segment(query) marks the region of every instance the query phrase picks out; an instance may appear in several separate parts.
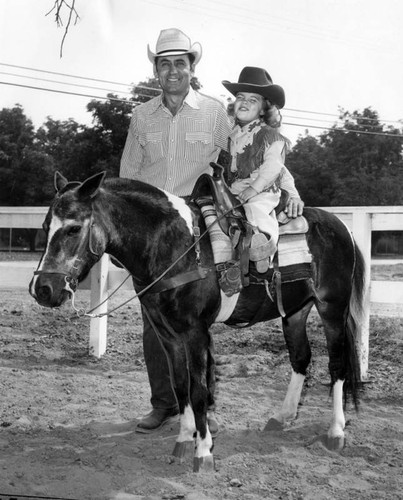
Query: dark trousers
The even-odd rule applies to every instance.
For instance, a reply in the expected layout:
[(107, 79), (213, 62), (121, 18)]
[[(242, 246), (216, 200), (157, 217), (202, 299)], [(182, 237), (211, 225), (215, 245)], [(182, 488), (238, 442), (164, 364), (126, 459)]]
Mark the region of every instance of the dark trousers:
[(143, 320), (144, 324), (143, 333), (143, 345), (144, 355), (151, 391), (151, 404), (153, 408), (160, 408), (168, 409), (177, 407), (177, 402), (171, 384), (167, 358), (159, 340), (145, 314), (143, 312)]
[[(144, 355), (151, 391), (151, 404), (153, 408), (163, 409), (169, 409), (177, 407), (177, 401), (171, 383), (167, 358), (159, 340), (146, 316), (143, 311), (143, 345)], [(210, 358), (210, 370), (208, 378), (208, 384), (212, 397), (208, 403), (211, 410), (214, 404), (213, 398), (215, 387), (215, 369), (212, 340), (211, 340), (208, 354)]]

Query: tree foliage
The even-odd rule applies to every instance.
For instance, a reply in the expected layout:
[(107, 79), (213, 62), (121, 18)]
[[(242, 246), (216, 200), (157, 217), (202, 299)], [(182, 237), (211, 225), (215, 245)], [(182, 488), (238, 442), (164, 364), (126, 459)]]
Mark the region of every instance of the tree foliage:
[(17, 105), (13, 108), (0, 110), (0, 199), (2, 205), (22, 206), (27, 205), (37, 205), (39, 200), (50, 198), (51, 170), (51, 163), (46, 154), (42, 152), (35, 139), (36, 138), (32, 121), (26, 117), (21, 106)]
[(161, 94), (161, 88), (158, 79), (153, 77), (143, 81), (139, 82), (138, 84), (133, 86), (132, 94), (135, 101), (139, 103), (144, 103), (157, 96)]
[[(123, 100), (111, 93), (105, 102), (94, 100), (88, 103), (87, 110), (92, 114), (93, 126), (80, 125), (75, 120), (59, 121), (48, 117), (44, 124), (36, 131), (20, 105), (0, 111), (0, 204), (5, 205), (47, 205), (54, 195), (53, 176), (57, 169), (69, 179), (82, 180), (97, 172), (106, 171), (108, 176), (118, 176), (120, 161), (128, 130), (133, 107), (140, 103), (135, 100)], [(373, 205), (390, 205), (403, 204), (403, 193), (401, 187), (403, 183), (402, 137), (400, 130), (380, 125), (377, 113), (368, 108), (361, 112), (342, 112), (343, 129), (335, 126), (318, 137), (308, 136), (300, 137), (287, 159), (287, 165), (295, 177), (297, 187), (306, 204), (310, 206)], [(137, 86), (155, 88), (156, 79), (149, 79), (132, 88), (135, 95)]]
[(317, 138), (309, 136), (300, 138), (287, 159), (287, 165), (296, 178), (296, 184), (301, 196), (308, 206), (337, 206), (396, 205), (403, 204), (403, 194), (401, 187), (403, 180), (402, 135), (400, 130), (390, 127), (386, 128), (380, 123), (378, 113), (366, 107), (363, 112), (342, 112), (340, 118), (343, 123), (342, 128), (335, 126)]

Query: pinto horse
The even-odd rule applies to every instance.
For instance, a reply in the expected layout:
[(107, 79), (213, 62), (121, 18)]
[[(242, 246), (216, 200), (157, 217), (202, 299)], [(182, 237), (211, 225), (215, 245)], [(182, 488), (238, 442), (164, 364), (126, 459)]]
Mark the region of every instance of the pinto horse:
[[(216, 321), (232, 325), (244, 325), (254, 321), (267, 321), (280, 316), (278, 308), (263, 286), (257, 286), (253, 282), (234, 297), (225, 297), (218, 284), (211, 245), (203, 217), (199, 209), (180, 198), (142, 182), (126, 179), (104, 179), (104, 173), (99, 173), (82, 182), (68, 182), (60, 173), (55, 176), (56, 196), (52, 202), (43, 225), (47, 238), (46, 247), (30, 285), (30, 294), (43, 306), (58, 307), (68, 299), (93, 266), (105, 252), (118, 260), (132, 275), (135, 290), (139, 295), (143, 310), (158, 335), (168, 357), (180, 413), (180, 429), (173, 455), (183, 458), (187, 442), (195, 442), (194, 470), (214, 471), (213, 442), (207, 423), (207, 408), (214, 400), (210, 388), (213, 376), (209, 328)], [(301, 281), (284, 284), (282, 292), (286, 313), (281, 320), (292, 367), (292, 375), (282, 407), (271, 416), (265, 429), (281, 429), (287, 421), (296, 418), (298, 405), (311, 356), (306, 330), (306, 321), (311, 308), (315, 305), (323, 322), (329, 356), (333, 411), (326, 441), (331, 449), (341, 449), (344, 445), (345, 420), (342, 403), (348, 393), (358, 405), (359, 368), (356, 337), (360, 327), (360, 306), (362, 302), (364, 282), (364, 260), (348, 229), (336, 216), (316, 208), (305, 208), (304, 214), (309, 224), (307, 242), (312, 258), (312, 287), (301, 286)], [(226, 320), (223, 311), (232, 300), (233, 308)], [(198, 238), (195, 228), (200, 228), (203, 237)]]

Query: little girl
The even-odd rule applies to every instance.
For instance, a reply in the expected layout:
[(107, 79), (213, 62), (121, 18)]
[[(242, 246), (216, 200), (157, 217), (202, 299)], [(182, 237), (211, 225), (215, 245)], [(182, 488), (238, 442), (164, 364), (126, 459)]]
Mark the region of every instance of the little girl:
[(292, 198), (300, 198), (295, 186), (293, 177), (283, 163), (290, 148), (290, 141), (279, 133), (277, 129), (281, 124), (281, 116), (278, 110), (285, 106), (285, 91), (278, 85), (273, 84), (271, 77), (264, 69), (253, 67), (245, 67), (241, 72), (238, 83), (222, 82), (226, 89), (235, 96), (233, 110), (235, 117), (235, 126), (229, 138), (229, 149), (232, 159), (228, 180), (231, 190), (242, 201), (246, 202), (244, 208), (248, 221), (266, 235), (267, 239), (256, 231), (252, 239), (250, 258), (255, 261), (258, 272), (266, 272), (276, 251), (279, 232), (275, 209), (279, 202), (281, 194), (280, 187), (288, 192)]

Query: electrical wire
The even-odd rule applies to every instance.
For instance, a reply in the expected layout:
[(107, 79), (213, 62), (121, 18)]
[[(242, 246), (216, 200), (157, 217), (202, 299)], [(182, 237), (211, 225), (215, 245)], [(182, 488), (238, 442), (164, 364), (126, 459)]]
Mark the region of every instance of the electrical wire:
[[(111, 81), (95, 78), (76, 75), (45, 70), (29, 67), (0, 62), (0, 66), (12, 67), (13, 68), (31, 71), (65, 77), (77, 79), (81, 80), (85, 80), (92, 81), (100, 83), (123, 86), (127, 88), (134, 87), (136, 88), (150, 90), (150, 89), (154, 90), (159, 93), (161, 93), (161, 89), (138, 85), (126, 83)], [(71, 83), (65, 82), (65, 84), (71, 85)], [(40, 77), (38, 80), (42, 80)], [(23, 77), (25, 75), (20, 75)]]
[[(63, 90), (59, 89), (55, 89), (39, 87), (28, 85), (6, 82), (0, 81), (0, 83), (5, 85), (14, 86), (36, 90), (48, 91), (49, 92), (58, 93), (77, 96), (81, 97), (98, 99), (106, 101), (111, 101), (129, 104), (136, 105), (138, 104), (138, 102), (131, 100), (110, 96), (99, 96), (68, 91)], [(146, 97), (150, 98), (151, 97), (147, 94), (136, 93), (137, 96), (142, 97)]]
[(75, 92), (66, 91), (58, 89), (54, 89), (38, 87), (28, 85), (6, 82), (0, 81), (0, 84), (25, 88), (36, 90), (40, 90), (54, 93), (58, 93), (77, 96), (89, 98), (93, 98), (103, 100), (107, 100), (130, 103), (129, 101), (122, 99), (112, 97), (98, 96), (86, 94)]
[(22, 78), (39, 81), (50, 83), (54, 83), (64, 85), (90, 89), (97, 90), (105, 91), (115, 93), (121, 93), (125, 94), (132, 95), (132, 93), (128, 91), (120, 90), (113, 90), (106, 88), (91, 86), (83, 84), (79, 84), (70, 82), (65, 82), (57, 80), (49, 80), (51, 79), (33, 77), (26, 75), (21, 75), (14, 73), (4, 72), (0, 71), (0, 74), (3, 75), (17, 77)]
[[(78, 79), (91, 81), (108, 84), (119, 85), (127, 87), (131, 87), (136, 90), (147, 90), (147, 92), (153, 91), (158, 94), (161, 93), (161, 89), (126, 83), (109, 81), (96, 78), (85, 77), (77, 75), (44, 70), (35, 68), (11, 64), (0, 62), (0, 66), (6, 66), (31, 71)], [(41, 81), (45, 81), (49, 83), (56, 83), (71, 86), (107, 91), (111, 93), (121, 93), (129, 95), (132, 95), (132, 92), (115, 90), (84, 85), (77, 84), (69, 82), (63, 82), (51, 80), (43, 78), (38, 78), (25, 75), (20, 75), (12, 73), (0, 72), (0, 74), (10, 75), (23, 78), (34, 79)], [(333, 117), (337, 119), (341, 119), (339, 115), (332, 113), (326, 113), (317, 111), (294, 109), (296, 108), (284, 108), (284, 111), (290, 111), (299, 113)], [(379, 125), (379, 120), (375, 118), (365, 117), (360, 116), (360, 122), (374, 122), (377, 128)], [(390, 120), (382, 120), (382, 123), (387, 123), (394, 124), (398, 127), (402, 125), (402, 121)], [(314, 119), (307, 117), (293, 117), (291, 118), (308, 120), (312, 121)], [(149, 97), (149, 95), (136, 92), (137, 95), (144, 97)], [(325, 122), (325, 120), (319, 120)]]
[[(286, 32), (289, 35), (297, 35), (315, 39), (326, 40), (332, 42), (337, 42), (338, 44), (360, 46), (368, 50), (381, 50), (385, 51), (389, 54), (394, 51), (393, 47), (381, 47), (375, 41), (368, 39), (347, 37), (344, 33), (341, 37), (338, 31), (333, 30), (329, 36), (329, 28), (325, 31), (304, 23), (300, 23), (301, 27), (295, 26), (295, 20), (281, 18), (277, 18), (281, 22), (273, 22), (276, 18), (271, 11), (267, 10), (263, 12), (250, 9), (250, 7), (235, 6), (231, 3), (215, 2), (208, 4), (205, 0), (203, 4), (197, 4), (187, 0), (169, 0), (171, 5), (167, 5), (167, 0), (162, 1), (154, 0), (140, 0), (144, 3), (174, 10), (191, 12), (194, 16), (197, 11), (209, 17), (227, 22), (230, 21), (244, 25), (251, 26), (255, 29), (259, 27), (282, 33)], [(246, 12), (240, 12), (239, 9), (243, 9)], [(224, 6), (224, 10), (219, 8)]]
[[(0, 84), (44, 91), (88, 98), (124, 103), (133, 105), (137, 105), (139, 103), (134, 101), (110, 96), (100, 96), (80, 93), (57, 89), (46, 88), (8, 82), (0, 81)], [(308, 129), (311, 128), (323, 130), (336, 130), (343, 131), (347, 133), (354, 133), (368, 135), (372, 135), (396, 138), (403, 138), (403, 134), (393, 134), (385, 132), (375, 132), (351, 129), (329, 127), (310, 124), (301, 124), (289, 122), (282, 122), (286, 125)], [(136, 94), (139, 96), (146, 97), (150, 97), (148, 94)], [(312, 119), (305, 117), (301, 117), (301, 119), (315, 120), (316, 119)], [(141, 87), (149, 90), (151, 89), (148, 87)], [(331, 123), (328, 120), (327, 123)], [(321, 120), (316, 120), (317, 121), (323, 121)]]
[(338, 131), (348, 133), (354, 133), (358, 135), (362, 134), (363, 135), (371, 135), (378, 136), (389, 137), (397, 139), (403, 139), (403, 134), (393, 134), (385, 132), (374, 132), (362, 130), (352, 129), (347, 129), (343, 127), (336, 128), (332, 127), (325, 127), (309, 124), (310, 125), (304, 124), (299, 124), (288, 122), (283, 122), (283, 125), (295, 126), (308, 129), (312, 128), (316, 129), (332, 131)]

